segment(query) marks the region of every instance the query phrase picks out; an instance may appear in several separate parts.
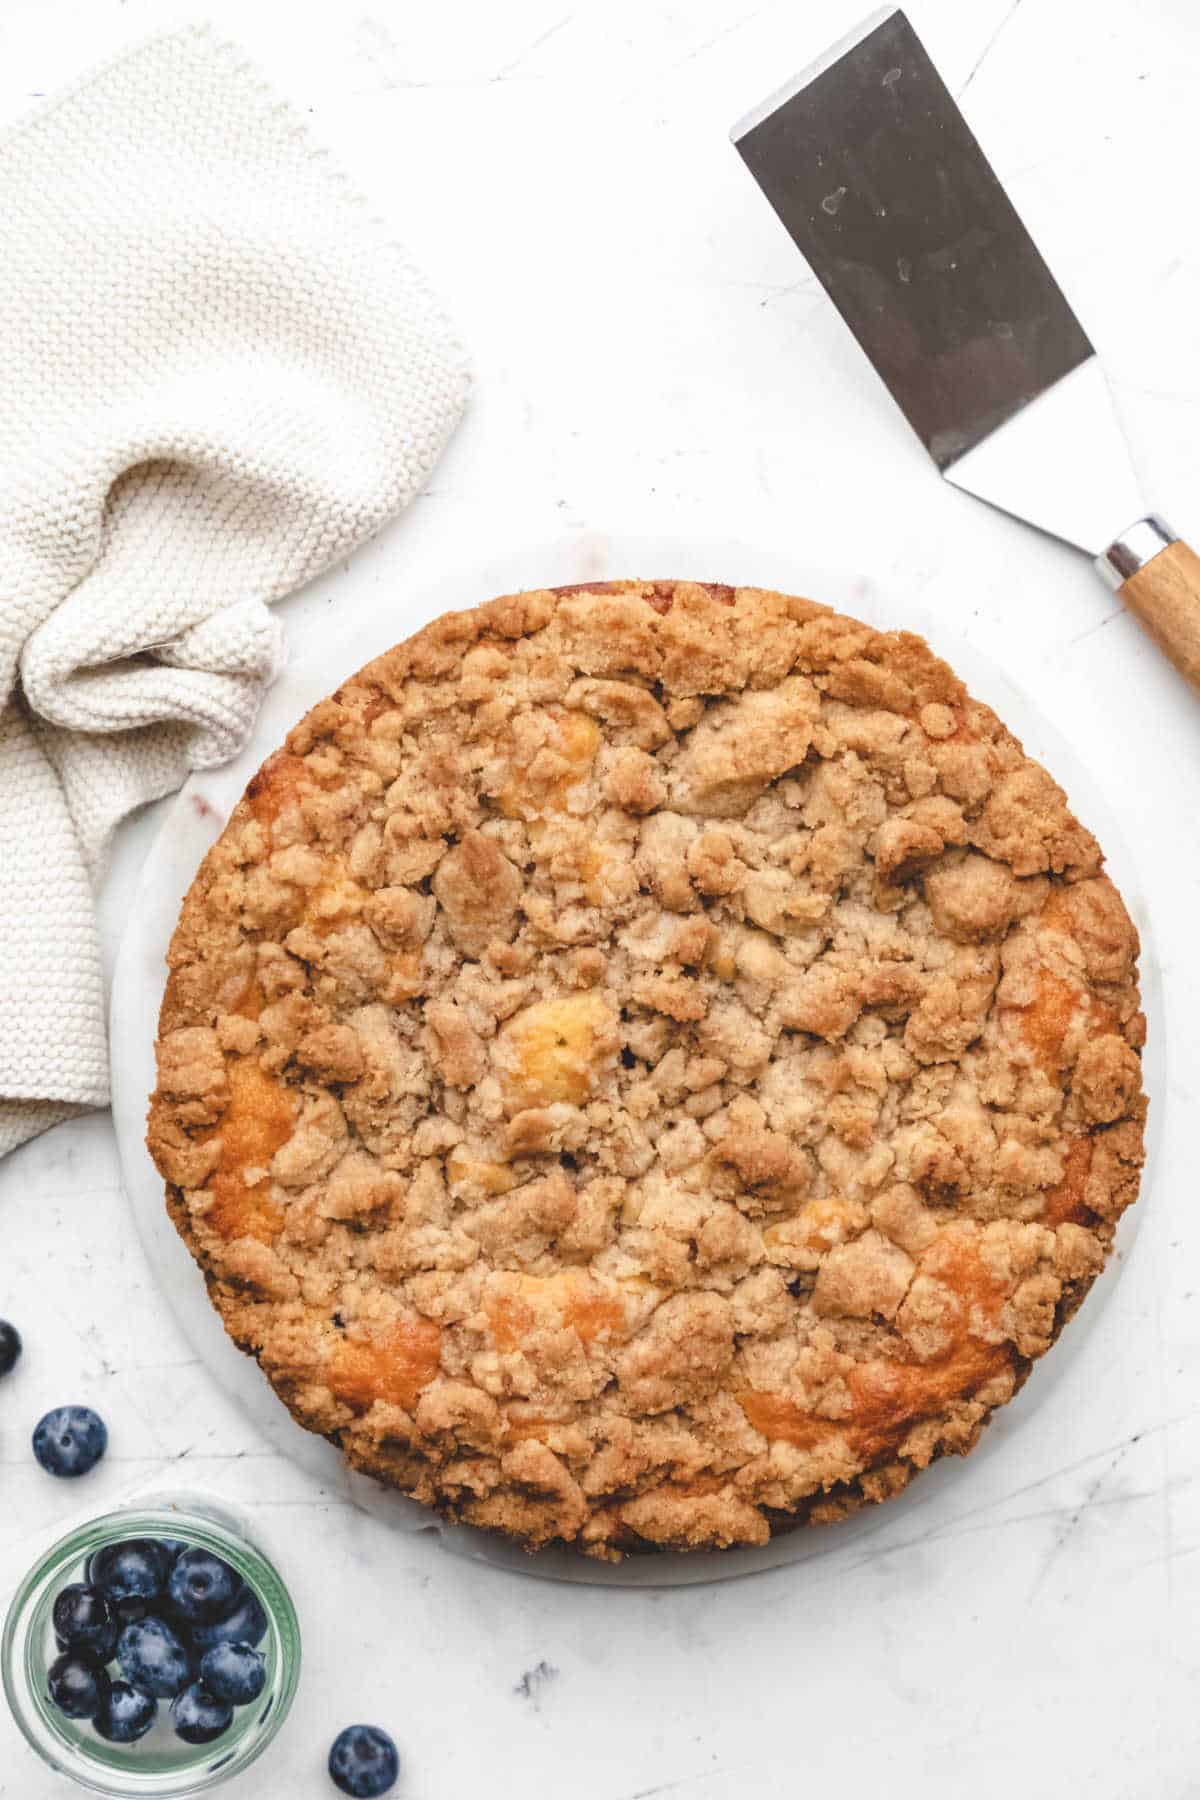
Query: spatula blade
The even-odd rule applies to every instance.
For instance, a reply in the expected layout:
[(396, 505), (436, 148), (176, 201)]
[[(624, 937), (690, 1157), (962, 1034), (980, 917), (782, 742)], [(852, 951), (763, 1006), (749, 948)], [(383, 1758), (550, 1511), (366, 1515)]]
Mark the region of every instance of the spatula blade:
[[(1095, 553), (1140, 511), (1140, 498), (1088, 338), (903, 12), (889, 9), (871, 19), (733, 129), (737, 149), (938, 467), (959, 485)], [(1108, 428), (1098, 433), (1085, 428), (1099, 406), (1108, 408)], [(1063, 435), (1078, 437), (1076, 466), (1061, 457)], [(1015, 434), (1021, 441), (1015, 454), (984, 454)], [(1064, 378), (1089, 370), (1060, 391)]]

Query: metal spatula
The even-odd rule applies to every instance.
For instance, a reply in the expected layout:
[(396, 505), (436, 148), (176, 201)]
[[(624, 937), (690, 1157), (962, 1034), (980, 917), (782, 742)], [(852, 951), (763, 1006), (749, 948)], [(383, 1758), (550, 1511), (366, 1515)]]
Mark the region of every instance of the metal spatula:
[(903, 12), (880, 12), (733, 128), (732, 138), (743, 159), (943, 475), (959, 487), (1083, 549), (1184, 676), (1200, 689), (1200, 558), (1144, 506), (1096, 354)]

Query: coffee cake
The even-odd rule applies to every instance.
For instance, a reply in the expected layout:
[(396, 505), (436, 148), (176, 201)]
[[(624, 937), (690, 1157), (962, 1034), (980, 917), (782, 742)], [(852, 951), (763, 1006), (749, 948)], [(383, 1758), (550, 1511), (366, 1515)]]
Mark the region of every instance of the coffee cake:
[(1136, 934), (1095, 844), (1052, 779), (917, 636), (876, 631), (813, 602), (758, 589), (636, 581), (513, 595), (438, 621), (369, 665), (305, 718), (253, 780), (189, 891), (171, 947), (148, 1138), (175, 1218), (230, 1332), (303, 1425), (334, 1440), (352, 1464), (461, 1521), (610, 1558), (631, 1550), (748, 1545), (893, 1495), (936, 1456), (967, 1452), (1082, 1300), (1138, 1187), (1144, 1114)]

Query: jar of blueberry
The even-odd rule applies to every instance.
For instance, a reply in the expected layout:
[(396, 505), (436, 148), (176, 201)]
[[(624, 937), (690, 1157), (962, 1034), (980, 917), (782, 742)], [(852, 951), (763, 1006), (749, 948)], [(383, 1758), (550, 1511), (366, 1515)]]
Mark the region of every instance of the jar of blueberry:
[(300, 1636), (294, 1608), (278, 1572), (233, 1519), (201, 1502), (157, 1503), (97, 1518), (56, 1543), (35, 1565), (17, 1591), (6, 1619), (1, 1652), (7, 1701), (28, 1742), (51, 1765), (97, 1793), (114, 1796), (181, 1796), (205, 1793), (249, 1765), (271, 1742), (289, 1710), (300, 1672)]

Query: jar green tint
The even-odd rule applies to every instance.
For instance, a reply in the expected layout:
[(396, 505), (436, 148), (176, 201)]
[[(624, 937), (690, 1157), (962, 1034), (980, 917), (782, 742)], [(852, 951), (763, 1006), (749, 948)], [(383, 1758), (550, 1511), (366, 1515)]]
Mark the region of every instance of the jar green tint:
[[(100, 1517), (63, 1538), (44, 1554), (19, 1587), (6, 1618), (1, 1652), (5, 1692), (12, 1712), (27, 1740), (49, 1765), (98, 1793), (113, 1796), (182, 1796), (206, 1793), (253, 1762), (272, 1741), (290, 1708), (300, 1673), (300, 1633), (293, 1604), (276, 1570), (229, 1516), (198, 1501), (121, 1511)], [(269, 1622), (262, 1648), (267, 1681), (256, 1701), (235, 1710), (230, 1728), (217, 1740), (204, 1746), (187, 1746), (172, 1731), (168, 1702), (160, 1705), (157, 1721), (145, 1737), (133, 1745), (112, 1745), (99, 1736), (89, 1721), (67, 1719), (48, 1699), (46, 1672), (58, 1653), (51, 1620), (54, 1597), (67, 1582), (82, 1580), (85, 1560), (104, 1546), (137, 1537), (171, 1537), (209, 1550), (229, 1563), (257, 1595)]]

